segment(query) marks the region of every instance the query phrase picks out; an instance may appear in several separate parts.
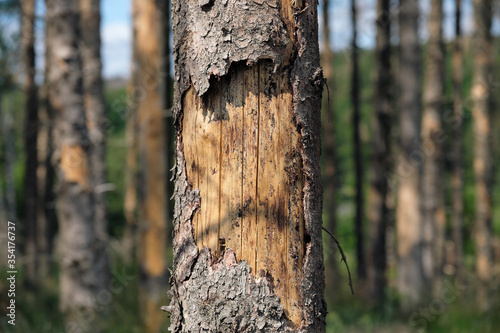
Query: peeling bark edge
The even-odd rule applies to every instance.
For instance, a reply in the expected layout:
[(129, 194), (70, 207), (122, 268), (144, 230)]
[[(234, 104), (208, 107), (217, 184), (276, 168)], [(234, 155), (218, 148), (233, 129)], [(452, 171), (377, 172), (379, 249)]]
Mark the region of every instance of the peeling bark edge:
[(317, 0), (310, 0), (305, 3), (304, 9), (295, 13), (295, 21), (297, 44), (298, 48), (292, 71), (292, 80), (294, 111), (297, 123), (301, 133), (303, 170), (304, 170), (304, 212), (306, 248), (304, 263), (304, 275), (301, 288), (303, 300), (304, 332), (325, 332), (325, 324), (327, 309), (324, 297), (325, 284), (322, 236), (322, 213), (323, 193), (320, 164), (321, 146), (321, 100), (324, 81), (323, 74), (320, 64), (318, 37)]
[[(174, 240), (174, 255), (170, 294), (171, 302), (169, 308), (172, 332), (194, 332), (192, 323), (185, 323), (183, 313), (182, 298), (193, 285), (198, 288), (214, 286), (207, 274), (224, 274), (227, 270), (232, 278), (237, 275), (250, 284), (244, 299), (240, 298), (236, 303), (253, 310), (245, 314), (249, 318), (235, 318), (231, 311), (239, 307), (228, 307), (222, 304), (221, 311), (229, 311), (223, 318), (231, 322), (229, 333), (236, 328), (242, 332), (258, 332), (265, 328), (265, 332), (325, 332), (326, 309), (323, 254), (321, 228), (322, 224), (322, 193), (320, 161), (321, 148), (320, 119), (321, 95), (324, 81), (319, 62), (317, 11), (317, 0), (307, 1), (301, 10), (295, 9), (296, 54), (291, 75), (294, 113), (297, 127), (301, 135), (303, 168), (305, 177), (303, 192), (304, 202), (305, 240), (304, 276), (301, 286), (303, 301), (303, 326), (296, 330), (287, 327), (283, 309), (277, 297), (271, 291), (268, 281), (264, 279), (255, 279), (245, 261), (237, 264), (230, 259), (234, 254), (228, 250), (220, 261), (226, 262), (225, 266), (212, 262), (207, 249), (198, 250), (193, 238), (192, 215), (200, 206), (201, 199), (198, 189), (193, 190), (187, 178), (182, 139), (182, 101), (185, 93), (192, 84), (200, 97), (208, 90), (211, 76), (221, 77), (227, 74), (232, 63), (244, 61), (250, 66), (262, 59), (271, 59), (277, 69), (287, 60), (286, 45), (290, 43), (278, 8), (268, 4), (259, 5), (251, 0), (223, 0), (214, 2), (199, 1), (202, 12), (206, 13), (208, 8), (228, 8), (228, 2), (234, 10), (254, 10), (254, 17), (265, 16), (271, 19), (272, 24), (255, 23), (255, 29), (268, 36), (235, 51), (231, 43), (224, 52), (205, 50), (200, 63), (206, 65), (196, 72), (197, 57), (186, 40), (189, 36), (189, 20), (179, 20), (194, 8), (183, 7), (180, 0), (172, 1), (172, 13), (175, 69), (174, 118), (177, 134), (174, 176), (175, 180)], [(221, 33), (225, 29), (223, 24), (217, 28)], [(264, 309), (267, 316), (259, 317)], [(250, 296), (257, 291), (257, 298)], [(265, 28), (274, 25), (275, 30)]]

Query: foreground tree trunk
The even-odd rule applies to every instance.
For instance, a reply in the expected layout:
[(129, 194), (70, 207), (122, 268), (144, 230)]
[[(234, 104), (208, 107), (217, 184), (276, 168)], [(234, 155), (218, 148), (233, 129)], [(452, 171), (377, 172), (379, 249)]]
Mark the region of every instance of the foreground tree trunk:
[(38, 257), (37, 234), (37, 153), (38, 108), (37, 89), (35, 81), (35, 51), (34, 47), (35, 39), (35, 0), (29, 0), (21, 2), (22, 20), (22, 34), (21, 43), (25, 76), (24, 92), (26, 97), (25, 108), (25, 121), (24, 144), (26, 156), (25, 163), (24, 193), (26, 230), (26, 254), (28, 257), (26, 274), (28, 283), (33, 286), (36, 282)]
[(174, 250), (174, 268), (171, 291), (172, 303), (167, 309), (171, 314), (171, 331), (176, 332), (228, 331), (235, 332), (283, 332), (288, 328), (296, 331), (325, 332), (324, 273), (321, 228), (322, 191), (320, 169), (320, 111), (323, 80), (319, 62), (316, 1), (298, 2), (243, 2), (236, 0), (225, 2), (202, 2), (191, 5), (178, 0), (173, 3), (174, 58), (176, 67), (174, 110), (177, 131), (175, 179)]
[(420, 137), (421, 109), (421, 83), (420, 72), (421, 68), (420, 43), (418, 35), (418, 25), (419, 9), (417, 1), (406, 1), (400, 0), (399, 23), (400, 56), (399, 63), (400, 116), (399, 114), (400, 148), (398, 160), (395, 168), (399, 183), (396, 213), (398, 276), (398, 288), (402, 298), (401, 306), (404, 311), (409, 311), (422, 300), (423, 278), (421, 252), (421, 225), (420, 202), (420, 178), (422, 155), (422, 150)]
[(139, 167), (139, 187), (138, 254), (140, 277), (140, 295), (141, 313), (146, 332), (158, 332), (165, 319), (160, 307), (166, 296), (163, 291), (167, 283), (166, 243), (167, 233), (167, 209), (168, 199), (166, 195), (167, 178), (168, 172), (166, 162), (165, 120), (160, 98), (160, 90), (161, 50), (160, 43), (162, 31), (160, 21), (162, 17), (162, 7), (157, 0), (135, 0), (134, 5), (134, 21), (136, 37), (135, 43), (137, 74), (137, 87), (142, 88), (143, 96), (138, 101), (137, 107)]
[(81, 28), (81, 40), (80, 45), (83, 69), (84, 103), (86, 122), (90, 143), (90, 148), (89, 152), (90, 158), (91, 185), (94, 193), (95, 204), (94, 223), (100, 253), (98, 266), (101, 288), (107, 288), (110, 273), (109, 262), (106, 250), (108, 239), (107, 206), (106, 199), (106, 117), (102, 78), (101, 49), (100, 26), (101, 28), (100, 0), (80, 0)]
[(488, 292), (492, 278), (491, 218), (491, 191), (490, 186), (492, 178), (492, 165), (491, 156), (492, 152), (491, 141), (491, 102), (492, 44), (491, 28), (492, 20), (492, 0), (473, 0), (476, 32), (474, 36), (475, 48), (472, 91), (473, 107), (472, 113), (473, 117), (474, 139), (474, 169), (476, 198), (475, 207), (475, 226), (474, 235), (476, 246), (476, 273), (479, 282), (477, 296), (477, 300), (480, 308), (485, 309), (489, 306), (489, 300), (490, 296)]
[(386, 274), (387, 263), (386, 242), (387, 227), (389, 218), (388, 195), (388, 183), (387, 174), (392, 170), (391, 151), (391, 138), (392, 112), (391, 108), (392, 98), (391, 69), (391, 52), (390, 37), (391, 31), (390, 0), (378, 0), (377, 13), (377, 26), (376, 49), (377, 74), (375, 85), (375, 107), (372, 125), (372, 141), (371, 164), (372, 168), (370, 178), (369, 205), (368, 216), (370, 223), (370, 244), (367, 258), (368, 270), (368, 293), (376, 305), (381, 303), (384, 298), (387, 283)]
[(52, 21), (49, 27), (50, 49), (50, 84), (56, 116), (55, 142), (56, 146), (53, 158), (59, 177), (57, 196), (57, 209), (60, 238), (60, 307), (64, 314), (67, 331), (94, 332), (99, 331), (94, 322), (97, 314), (97, 304), (96, 297), (100, 287), (99, 262), (101, 254), (95, 230), (94, 215), (94, 198), (90, 168), (89, 141), (83, 102), (82, 75), (82, 66), (78, 44), (81, 38), (79, 24), (80, 20), (78, 0), (70, 0), (62, 2), (58, 0), (47, 0), (46, 4), (48, 19)]
[(452, 202), (453, 207), (452, 220), (452, 238), (454, 243), (456, 276), (459, 282), (463, 282), (464, 276), (463, 251), (464, 195), (463, 196), (464, 180), (464, 171), (463, 162), (464, 158), (463, 137), (463, 106), (462, 93), (463, 71), (463, 60), (461, 24), (461, 14), (462, 0), (455, 0), (456, 11), (455, 14), (455, 37), (452, 62), (453, 68), (453, 99), (454, 119), (452, 127), (453, 131), (453, 136), (452, 151), (453, 155), (452, 178)]
[(426, 64), (426, 78), (423, 97), (424, 103), (422, 122), (422, 144), (424, 148), (424, 159), (422, 171), (422, 194), (421, 199), (423, 239), (422, 256), (426, 288), (435, 297), (441, 296), (441, 291), (446, 219), (444, 208), (443, 171), (442, 145), (444, 138), (444, 132), (442, 124), (444, 95), (444, 50), (442, 30), (443, 13), (442, 0), (432, 0), (430, 17), (428, 25), (429, 36), (428, 47), (428, 58)]

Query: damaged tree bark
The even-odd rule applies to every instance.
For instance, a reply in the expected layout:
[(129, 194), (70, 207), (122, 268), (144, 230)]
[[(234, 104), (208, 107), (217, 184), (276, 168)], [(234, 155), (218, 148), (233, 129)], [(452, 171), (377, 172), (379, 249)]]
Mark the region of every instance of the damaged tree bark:
[(175, 72), (174, 114), (177, 131), (175, 179), (174, 257), (170, 307), (165, 308), (171, 313), (171, 332), (325, 332), (324, 272), (321, 231), (322, 192), (320, 170), (320, 110), (323, 79), (319, 61), (316, 1), (237, 0), (195, 1), (176, 1), (172, 2)]

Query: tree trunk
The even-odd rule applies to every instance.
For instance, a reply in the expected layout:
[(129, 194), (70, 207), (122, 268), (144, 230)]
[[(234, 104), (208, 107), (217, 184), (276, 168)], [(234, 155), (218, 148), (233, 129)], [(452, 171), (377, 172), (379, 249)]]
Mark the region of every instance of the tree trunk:
[[(323, 61), (322, 66), (324, 70), (325, 79), (327, 80), (328, 94), (323, 102), (324, 108), (322, 124), (323, 130), (323, 151), (324, 173), (324, 205), (327, 209), (327, 224), (328, 228), (332, 233), (336, 234), (337, 225), (336, 212), (337, 203), (336, 196), (337, 181), (336, 174), (337, 166), (335, 144), (335, 113), (332, 100), (334, 89), (333, 53), (330, 41), (330, 20), (328, 11), (329, 5), (329, 0), (323, 0)], [(335, 280), (337, 273), (338, 256), (336, 256), (336, 250), (335, 245), (331, 245), (334, 250), (328, 251), (327, 282), (327, 286), (335, 287)]]
[(50, 88), (50, 81), (49, 77), (51, 60), (50, 41), (50, 20), (45, 22), (45, 80), (44, 84), (40, 90), (40, 104), (38, 110), (39, 125), (37, 143), (37, 153), (38, 157), (37, 172), (38, 200), (37, 205), (37, 240), (39, 256), (43, 258), (39, 263), (39, 270), (41, 275), (45, 277), (48, 272), (50, 260), (49, 260), (53, 253), (53, 248), (54, 236), (56, 232), (56, 221), (54, 203), (54, 190), (53, 186), (55, 173), (52, 165), (54, 120), (54, 113), (52, 109), (52, 101), (55, 97)]
[(37, 234), (37, 153), (38, 110), (37, 90), (35, 79), (35, 51), (34, 47), (35, 39), (35, 0), (29, 0), (21, 2), (22, 18), (22, 36), (21, 40), (24, 69), (25, 75), (24, 92), (26, 96), (25, 109), (25, 121), (24, 144), (26, 157), (25, 162), (24, 193), (26, 230), (26, 254), (28, 258), (26, 270), (26, 275), (28, 283), (33, 286), (36, 282), (38, 257)]
[(444, 94), (444, 50), (442, 30), (443, 13), (442, 0), (432, 0), (430, 16), (428, 24), (429, 37), (428, 46), (428, 58), (426, 64), (426, 78), (423, 98), (424, 102), (421, 131), (424, 156), (422, 172), (421, 199), (423, 240), (422, 257), (426, 288), (435, 297), (439, 297), (441, 293), (442, 274), (444, 250), (446, 218), (444, 208), (443, 171), (442, 144), (444, 140), (444, 132), (442, 123)]
[(475, 227), (474, 234), (476, 246), (476, 273), (479, 283), (477, 297), (479, 307), (485, 310), (489, 305), (489, 295), (488, 290), (492, 277), (491, 216), (491, 191), (490, 186), (492, 178), (491, 169), (491, 156), (492, 152), (491, 141), (490, 109), (491, 105), (491, 88), (492, 52), (491, 22), (492, 0), (473, 0), (474, 16), (476, 29), (474, 37), (475, 43), (473, 82), (471, 95), (473, 100), (473, 108), (472, 112), (474, 133), (474, 168), (476, 199), (475, 206)]
[(316, 1), (268, 3), (231, 1), (225, 2), (200, 2), (198, 7), (177, 0), (173, 4), (174, 57), (176, 66), (174, 112), (177, 134), (176, 149), (174, 235), (174, 270), (170, 294), (171, 330), (175, 332), (199, 332), (207, 330), (221, 332), (283, 332), (287, 329), (309, 332), (325, 332), (324, 274), (321, 229), (322, 191), (320, 169), (320, 111), (323, 80), (319, 62)]
[(356, 0), (351, 0), (352, 39), (351, 50), (352, 71), (351, 86), (351, 101), (353, 109), (352, 119), (353, 125), (354, 165), (355, 163), (355, 221), (356, 243), (357, 272), (358, 278), (362, 281), (366, 280), (366, 270), (364, 244), (363, 217), (363, 185), (362, 150), (361, 144), (360, 131), (361, 117), (360, 110), (359, 87), (359, 50), (357, 44), (357, 15)]
[(453, 238), (455, 253), (455, 261), (456, 277), (459, 282), (463, 282), (464, 276), (463, 251), (464, 197), (463, 193), (464, 183), (464, 171), (463, 162), (464, 158), (463, 137), (463, 106), (462, 93), (463, 71), (463, 60), (461, 24), (461, 12), (462, 0), (455, 0), (456, 9), (455, 16), (455, 37), (452, 64), (453, 66), (453, 95), (454, 121), (452, 126), (453, 136), (452, 150), (453, 154), (452, 179), (452, 204), (453, 208), (452, 219)]
[(110, 272), (109, 261), (106, 251), (108, 240), (107, 205), (106, 196), (106, 117), (102, 77), (100, 25), (101, 18), (100, 9), (100, 0), (80, 0), (81, 32), (80, 48), (82, 60), (85, 114), (90, 146), (89, 155), (91, 186), (94, 196), (95, 211), (94, 215), (95, 231), (100, 252), (98, 266), (98, 281), (101, 289), (105, 289), (108, 285)]
[(56, 129), (54, 141), (56, 145), (53, 160), (59, 176), (57, 207), (60, 237), (60, 307), (65, 316), (66, 327), (68, 331), (94, 332), (99, 331), (94, 322), (98, 313), (96, 296), (100, 288), (99, 256), (102, 256), (96, 234), (94, 218), (94, 198), (90, 168), (90, 149), (84, 107), (82, 83), (82, 66), (78, 44), (80, 40), (80, 18), (77, 0), (70, 0), (62, 2), (58, 0), (46, 0), (48, 19), (51, 20), (49, 36), (51, 45), (50, 86), (55, 98), (53, 99), (56, 117)]
[(388, 196), (388, 181), (385, 176), (392, 170), (391, 144), (392, 110), (391, 111), (392, 95), (391, 72), (391, 47), (390, 43), (391, 31), (390, 0), (378, 0), (377, 11), (376, 63), (377, 69), (375, 88), (375, 109), (372, 123), (371, 168), (368, 217), (370, 222), (370, 244), (367, 258), (368, 268), (368, 293), (375, 304), (381, 304), (384, 298), (387, 283), (386, 274), (387, 262), (386, 243), (386, 236), (389, 217)]
[[(126, 169), (125, 181), (126, 185), (124, 200), (124, 214), (126, 222), (122, 243), (124, 262), (130, 263), (137, 249), (137, 215), (138, 205), (137, 201), (138, 163), (138, 140), (137, 109), (138, 99), (142, 91), (137, 77), (138, 69), (136, 65), (137, 57), (137, 25), (133, 24), (132, 62), (131, 67), (131, 75), (127, 89), (127, 112), (126, 135), (127, 148)], [(134, 22), (137, 20), (137, 7), (134, 2), (132, 15)]]
[(398, 268), (398, 288), (402, 298), (401, 303), (403, 311), (409, 311), (422, 300), (423, 278), (421, 254), (421, 229), (420, 196), (419, 190), (422, 155), (420, 135), (421, 113), (421, 81), (420, 72), (421, 66), (420, 43), (418, 36), (418, 25), (419, 9), (417, 1), (406, 1), (400, 0), (399, 23), (400, 56), (399, 67), (400, 112), (399, 121), (400, 150), (396, 168), (396, 172), (399, 182), (396, 215)]
[(16, 193), (15, 184), (15, 169), (16, 157), (15, 138), (14, 125), (13, 112), (11, 104), (11, 96), (4, 99), (4, 110), (2, 116), (2, 130), (5, 142), (5, 187), (7, 220), (18, 224)]
[(138, 87), (142, 87), (144, 94), (137, 104), (138, 129), (139, 167), (139, 190), (138, 253), (140, 276), (140, 303), (146, 332), (157, 332), (164, 321), (165, 317), (160, 308), (161, 302), (165, 300), (162, 294), (167, 283), (166, 244), (167, 213), (166, 206), (169, 200), (166, 196), (167, 176), (165, 137), (165, 120), (160, 98), (161, 66), (161, 30), (162, 8), (156, 0), (139, 0), (134, 2), (136, 41), (135, 39)]
[(171, 178), (169, 173), (173, 159), (172, 142), (173, 135), (172, 106), (172, 96), (171, 65), (171, 51), (170, 44), (171, 26), (170, 19), (171, 15), (170, 10), (171, 5), (169, 0), (161, 2), (161, 8), (162, 16), (161, 23), (163, 32), (161, 37), (161, 85), (160, 83), (161, 107), (164, 115), (165, 129), (165, 162), (167, 170), (167, 176), (165, 186), (165, 197), (167, 200), (165, 204), (166, 213), (166, 229), (167, 233), (166, 246), (169, 250), (172, 246), (172, 223), (173, 213), (171, 207)]

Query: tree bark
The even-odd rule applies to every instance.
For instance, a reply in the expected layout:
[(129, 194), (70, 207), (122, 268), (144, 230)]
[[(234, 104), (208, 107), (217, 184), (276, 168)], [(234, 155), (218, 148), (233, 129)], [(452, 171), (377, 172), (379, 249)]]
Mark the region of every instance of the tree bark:
[(176, 332), (200, 332), (205, 330), (223, 332), (282, 332), (286, 331), (325, 332), (324, 273), (321, 230), (322, 193), (320, 167), (320, 113), (323, 79), (319, 61), (316, 1), (251, 2), (233, 0), (224, 2), (201, 2), (191, 6), (179, 0), (174, 2), (172, 15), (176, 72), (174, 102), (174, 113), (177, 132), (175, 181), (174, 256), (170, 306), (165, 309), (171, 312), (171, 331)]
[(80, 40), (80, 14), (77, 0), (62, 1), (56, 0), (47, 0), (46, 4), (48, 19), (51, 20), (49, 36), (51, 45), (50, 86), (55, 98), (53, 99), (56, 117), (55, 141), (56, 146), (53, 158), (59, 177), (57, 196), (57, 209), (60, 237), (60, 307), (65, 317), (65, 326), (68, 331), (95, 332), (100, 330), (94, 325), (98, 312), (96, 296), (101, 286), (99, 264), (101, 253), (94, 220), (94, 198), (90, 168), (90, 147), (84, 107), (82, 79), (82, 66), (78, 44)]
[(444, 251), (446, 218), (444, 208), (443, 169), (442, 145), (444, 140), (444, 132), (442, 123), (444, 95), (444, 50), (442, 28), (443, 15), (442, 0), (432, 0), (430, 16), (428, 24), (429, 37), (428, 46), (428, 57), (426, 65), (426, 78), (423, 97), (424, 103), (422, 122), (422, 143), (424, 151), (424, 158), (422, 172), (421, 199), (423, 239), (422, 256), (426, 290), (433, 290), (429, 293), (438, 298), (441, 294), (442, 274)]
[(462, 94), (463, 72), (463, 51), (461, 27), (461, 14), (462, 0), (455, 0), (456, 11), (455, 14), (455, 37), (452, 62), (453, 68), (453, 97), (454, 121), (452, 126), (453, 134), (453, 140), (452, 149), (453, 155), (452, 178), (452, 200), (453, 204), (452, 223), (452, 237), (454, 244), (456, 277), (459, 282), (463, 282), (464, 276), (463, 251), (464, 197), (463, 193), (464, 183), (464, 169), (463, 162), (464, 158), (463, 137), (463, 105)]
[(488, 290), (492, 277), (491, 214), (491, 191), (490, 186), (492, 178), (492, 165), (491, 156), (492, 152), (491, 141), (491, 96), (492, 42), (491, 32), (492, 16), (492, 0), (474, 0), (474, 17), (476, 29), (474, 36), (475, 46), (473, 77), (473, 82), (471, 94), (473, 101), (473, 108), (472, 112), (474, 133), (474, 169), (476, 198), (475, 199), (475, 227), (474, 234), (476, 249), (476, 274), (478, 278), (478, 285), (477, 300), (480, 308), (485, 309), (489, 306), (489, 295)]
[(107, 288), (110, 276), (109, 260), (107, 255), (106, 248), (108, 241), (108, 232), (106, 190), (106, 129), (107, 124), (103, 89), (101, 55), (101, 40), (100, 36), (101, 28), (100, 0), (80, 0), (81, 32), (80, 48), (82, 61), (83, 77), (84, 104), (86, 123), (90, 144), (89, 156), (91, 187), (94, 194), (94, 217), (95, 229), (100, 255), (98, 255), (99, 262), (97, 264), (99, 289)]
[(381, 304), (384, 299), (385, 289), (387, 284), (386, 271), (387, 265), (386, 236), (389, 217), (388, 196), (388, 180), (385, 176), (392, 170), (391, 147), (391, 136), (392, 120), (391, 47), (390, 43), (391, 31), (390, 0), (379, 0), (377, 7), (376, 63), (377, 69), (375, 88), (375, 108), (372, 123), (371, 168), (368, 217), (370, 222), (370, 244), (367, 258), (368, 270), (368, 293), (375, 304)]
[(25, 75), (24, 92), (26, 97), (25, 106), (25, 117), (24, 144), (26, 157), (25, 162), (24, 191), (26, 232), (26, 254), (29, 259), (27, 260), (26, 275), (28, 283), (32, 286), (36, 284), (38, 258), (37, 231), (37, 144), (38, 118), (38, 106), (37, 89), (35, 81), (35, 51), (34, 47), (35, 39), (35, 0), (28, 0), (21, 3), (22, 19), (21, 25), (22, 33), (21, 43), (22, 47), (22, 55)]
[(400, 150), (396, 168), (396, 173), (399, 181), (396, 213), (398, 276), (397, 286), (401, 295), (401, 306), (404, 311), (409, 311), (422, 300), (423, 286), (423, 275), (422, 271), (420, 193), (419, 189), (422, 157), (422, 150), (420, 137), (421, 127), (421, 66), (420, 43), (418, 36), (418, 25), (419, 9), (417, 1), (406, 1), (400, 0), (399, 23), (400, 56), (399, 63), (399, 81), (400, 101), (399, 130)]
[(140, 279), (140, 303), (146, 332), (157, 332), (164, 321), (165, 317), (160, 308), (163, 298), (162, 293), (167, 283), (168, 272), (166, 268), (167, 209), (168, 199), (166, 195), (167, 178), (168, 172), (166, 162), (165, 131), (165, 120), (160, 98), (161, 68), (161, 30), (162, 8), (157, 0), (139, 0), (134, 2), (134, 22), (136, 34), (135, 44), (138, 87), (142, 88), (144, 95), (138, 101), (137, 108), (138, 126), (139, 170), (139, 189), (138, 252)]
[(366, 270), (364, 244), (364, 240), (363, 219), (364, 215), (363, 210), (364, 203), (363, 196), (363, 179), (362, 156), (362, 151), (360, 133), (361, 116), (360, 111), (359, 86), (359, 50), (357, 44), (357, 15), (356, 0), (351, 0), (351, 15), (352, 27), (351, 56), (352, 65), (351, 90), (351, 101), (353, 109), (352, 119), (353, 125), (353, 139), (354, 153), (355, 175), (355, 222), (356, 244), (357, 272), (358, 278), (363, 282), (366, 278)]
[[(337, 166), (335, 144), (335, 113), (332, 100), (335, 84), (333, 66), (333, 53), (330, 41), (330, 19), (328, 11), (329, 5), (329, 0), (323, 0), (323, 61), (322, 65), (328, 88), (328, 94), (323, 102), (324, 108), (322, 123), (323, 131), (323, 151), (324, 173), (324, 205), (327, 209), (328, 222), (327, 223), (328, 228), (332, 233), (336, 234), (337, 225), (336, 212), (337, 202), (336, 197), (337, 179), (336, 174)], [(327, 271), (327, 285), (335, 287), (335, 280), (337, 273), (337, 266), (338, 258), (335, 250), (329, 251), (327, 268), (330, 272), (329, 275)]]

